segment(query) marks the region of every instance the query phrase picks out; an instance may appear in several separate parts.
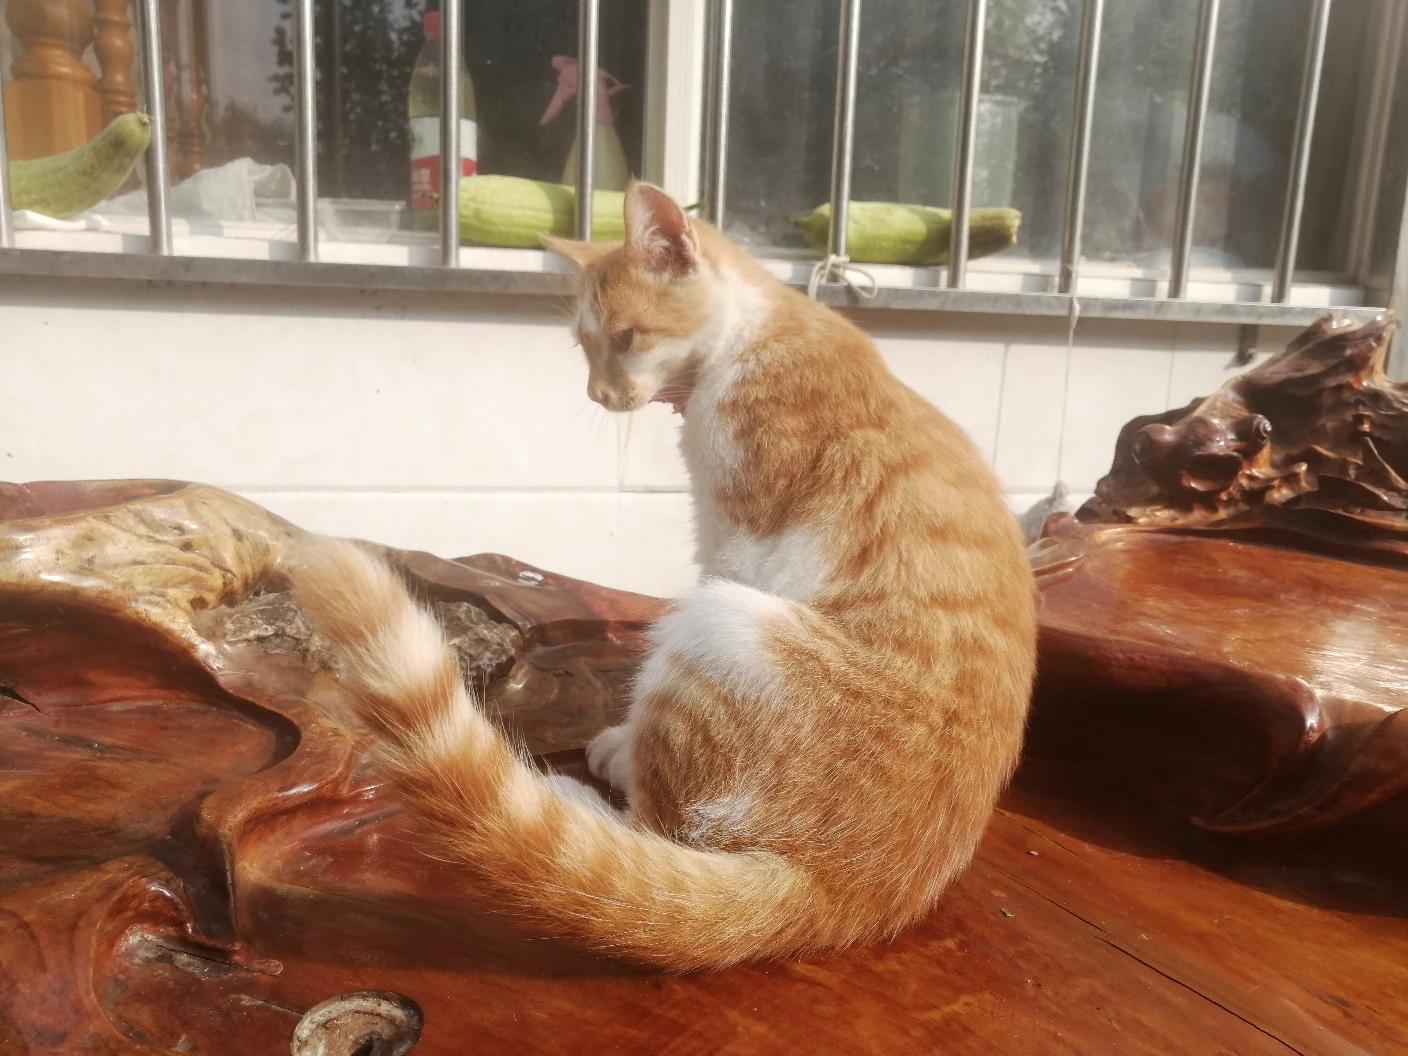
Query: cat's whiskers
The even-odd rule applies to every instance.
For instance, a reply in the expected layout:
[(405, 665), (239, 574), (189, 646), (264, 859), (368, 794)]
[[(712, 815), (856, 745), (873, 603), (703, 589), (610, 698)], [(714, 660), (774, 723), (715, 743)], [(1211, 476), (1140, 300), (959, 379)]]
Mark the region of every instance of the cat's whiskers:
[(554, 295), (550, 299), (550, 303), (555, 313), (561, 318), (571, 323), (575, 323), (578, 313), (578, 298), (575, 293)]

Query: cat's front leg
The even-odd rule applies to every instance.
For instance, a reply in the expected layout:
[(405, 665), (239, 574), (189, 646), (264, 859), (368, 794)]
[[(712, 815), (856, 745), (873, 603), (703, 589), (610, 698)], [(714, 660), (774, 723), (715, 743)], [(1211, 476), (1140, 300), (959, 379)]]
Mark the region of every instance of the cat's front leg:
[(633, 744), (632, 732), (628, 723), (606, 728), (588, 743), (586, 750), (588, 768), (592, 775), (608, 784), (623, 795), (629, 793), (634, 771)]

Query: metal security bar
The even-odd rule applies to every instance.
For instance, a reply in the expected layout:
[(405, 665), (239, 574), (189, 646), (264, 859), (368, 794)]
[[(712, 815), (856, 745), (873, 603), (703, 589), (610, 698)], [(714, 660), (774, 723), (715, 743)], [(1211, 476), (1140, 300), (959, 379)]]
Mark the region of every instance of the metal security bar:
[(724, 222), (728, 145), (728, 133), (733, 7), (733, 0), (712, 0), (709, 7), (707, 87), (705, 123), (706, 149), (706, 168), (704, 184), (704, 216), (714, 225), (721, 228)]
[(318, 258), (317, 203), (318, 193), (317, 151), (316, 72), (314, 60), (314, 0), (297, 0), (293, 16), (294, 28), (295, 148), (297, 235), (300, 260), (314, 263)]
[(142, 61), (147, 111), (150, 123), (150, 145), (146, 153), (146, 182), (151, 250), (162, 257), (172, 254), (172, 235), (168, 204), (169, 180), (168, 145), (165, 113), (164, 68), (159, 0), (141, 0), (139, 11)]
[(458, 267), (460, 241), (458, 203), (458, 194), (462, 170), (460, 134), (461, 115), (462, 25), (463, 0), (442, 0), (441, 15), (440, 186), (439, 223), (441, 262), (444, 267)]
[(1191, 258), (1197, 198), (1208, 97), (1210, 92), (1220, 0), (1201, 0), (1187, 110), (1179, 188), (1178, 204), (1168, 294), (1172, 298), (1182, 298), (1185, 294)]
[(1305, 201), (1305, 192), (1331, 9), (1332, 0), (1316, 0), (1304, 61), (1300, 94), (1291, 155), (1291, 163), (1276, 260), (1272, 297), (1273, 302), (1283, 303), (1289, 294), (1293, 279)]
[(986, 13), (986, 0), (968, 0), (964, 33), (964, 52), (961, 97), (955, 151), (948, 284), (951, 289), (963, 289), (965, 282), (968, 257), (973, 171), (976, 142), (977, 121), (983, 60)]
[(833, 260), (845, 260), (848, 248), (848, 210), (850, 198), (856, 86), (858, 67), (861, 0), (841, 0), (837, 62), (836, 87), (828, 244), (828, 256)]
[(600, 0), (579, 0), (577, 119), (578, 160), (576, 208), (576, 237), (584, 242), (592, 239), (592, 211), (596, 149), (595, 120), (597, 105), (597, 73), (599, 46)]
[(1061, 256), (1058, 280), (1058, 293), (1074, 294), (1081, 251), (1091, 131), (1097, 80), (1104, 0), (1085, 0), (1083, 7), (1068, 163), (1066, 197)]

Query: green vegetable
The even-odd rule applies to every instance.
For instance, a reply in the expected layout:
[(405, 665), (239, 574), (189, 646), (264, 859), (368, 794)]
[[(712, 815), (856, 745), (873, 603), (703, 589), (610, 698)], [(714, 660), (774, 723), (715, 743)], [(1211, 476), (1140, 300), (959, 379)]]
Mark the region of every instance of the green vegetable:
[[(848, 207), (847, 236), (849, 258), (857, 263), (924, 265), (947, 263), (952, 232), (951, 210), (912, 204), (852, 201)], [(980, 208), (971, 211), (969, 257), (973, 258), (998, 252), (1015, 244), (1021, 221), (1021, 212), (1010, 208)], [(824, 203), (805, 216), (791, 218), (814, 250), (825, 253), (828, 243), (830, 205)]]
[(149, 117), (140, 113), (128, 113), (118, 117), (92, 140), (64, 153), (44, 158), (10, 162), (12, 206), (63, 219), (74, 217), (102, 201), (119, 189), (128, 178), (151, 138)]
[[(462, 180), (459, 187), (458, 202), (461, 235), (464, 239), (493, 246), (537, 248), (539, 234), (571, 237), (575, 228), (576, 190), (570, 186), (499, 175), (475, 175)], [(624, 239), (624, 192), (599, 191), (593, 193), (592, 212), (593, 240), (613, 241)]]

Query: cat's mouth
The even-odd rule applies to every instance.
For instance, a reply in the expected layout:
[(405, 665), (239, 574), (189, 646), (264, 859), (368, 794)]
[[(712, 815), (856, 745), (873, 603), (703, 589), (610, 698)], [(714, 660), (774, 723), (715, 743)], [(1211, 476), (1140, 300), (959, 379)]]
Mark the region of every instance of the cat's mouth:
[(650, 390), (635, 389), (626, 394), (622, 394), (610, 389), (594, 388), (589, 391), (589, 396), (594, 402), (613, 413), (630, 413), (640, 410), (649, 403), (662, 403), (670, 405), (676, 413), (683, 415), (691, 391), (690, 387), (677, 384), (669, 384), (650, 396), (644, 394)]
[(668, 394), (660, 393), (653, 397), (650, 402), (664, 403), (670, 405), (674, 413), (684, 416), (689, 394), (686, 392), (674, 394)]
[(686, 413), (686, 407), (693, 388), (691, 376), (688, 380), (673, 381), (663, 387), (652, 396), (650, 402), (658, 402), (670, 405), (674, 412), (682, 416)]

